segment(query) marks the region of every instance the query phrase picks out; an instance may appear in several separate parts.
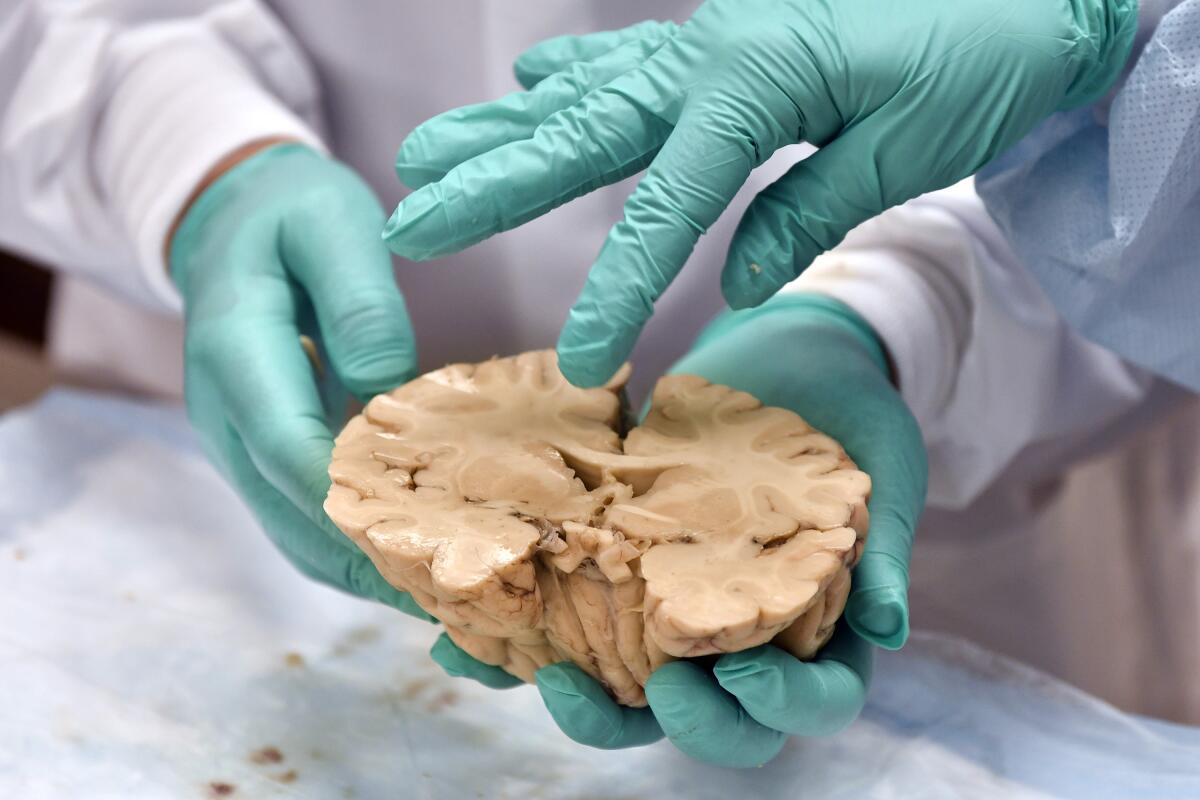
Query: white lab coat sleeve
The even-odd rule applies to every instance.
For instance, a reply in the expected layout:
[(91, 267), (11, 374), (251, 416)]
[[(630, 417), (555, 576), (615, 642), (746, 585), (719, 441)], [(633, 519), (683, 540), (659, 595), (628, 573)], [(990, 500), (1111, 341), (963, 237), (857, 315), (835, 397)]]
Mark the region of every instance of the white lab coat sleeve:
[(99, 283), (151, 308), (176, 311), (181, 305), (164, 263), (164, 242), (176, 217), (202, 177), (221, 157), (252, 141), (275, 136), (295, 138), (320, 149), (317, 83), (302, 51), (263, 3), (244, 0), (20, 0), (0, 13), (0, 245)]
[(920, 424), (930, 454), (929, 504), (941, 508), (962, 508), (981, 495), (1023, 448), (1057, 439), (1086, 442), (1100, 429), (1134, 410), (1147, 395), (1155, 379), (1071, 331), (1030, 275), (1023, 269), (967, 181), (948, 189), (929, 194), (889, 211), (854, 230), (839, 247), (822, 256), (784, 291), (816, 291), (840, 299), (861, 314), (877, 331), (893, 359), (901, 392)]

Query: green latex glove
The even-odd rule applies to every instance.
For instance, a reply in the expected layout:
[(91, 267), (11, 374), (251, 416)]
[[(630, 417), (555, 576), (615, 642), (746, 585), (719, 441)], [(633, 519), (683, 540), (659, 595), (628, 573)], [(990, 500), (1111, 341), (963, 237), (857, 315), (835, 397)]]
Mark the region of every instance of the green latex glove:
[[(818, 295), (779, 296), (755, 310), (728, 313), (713, 323), (672, 371), (693, 374), (752, 393), (767, 404), (793, 409), (817, 428), (840, 440), (856, 463), (871, 476), (870, 525), (866, 547), (855, 572), (843, 624), (816, 661), (805, 663), (770, 645), (720, 657), (712, 670), (690, 661), (671, 662), (653, 673), (646, 686), (649, 709), (618, 707), (595, 681), (572, 664), (556, 664), (537, 671), (537, 683), (551, 716), (573, 740), (599, 747), (628, 747), (653, 741), (665, 733), (681, 750), (698, 759), (730, 766), (754, 766), (772, 759), (790, 735), (830, 735), (850, 723), (862, 709), (871, 675), (873, 644), (895, 650), (908, 635), (908, 569), (915, 526), (925, 498), (926, 455), (918, 426), (890, 381), (884, 351), (868, 324), (844, 304)], [(435, 650), (435, 658), (454, 674), (463, 674), (457, 660), (468, 657), (446, 639)]]
[(427, 259), (455, 251), (530, 220), (569, 200), (650, 167), (604, 245), (558, 342), (559, 364), (567, 378), (580, 386), (600, 385), (626, 359), (657, 298), (682, 268), (697, 240), (717, 219), (753, 169), (779, 148), (805, 139), (822, 148), (758, 196), (741, 221), (721, 277), (725, 298), (736, 309), (763, 302), (860, 222), (924, 192), (947, 186), (972, 174), (1054, 111), (1098, 99), (1120, 72), (1136, 28), (1136, 0), (707, 0), (685, 24), (644, 23), (622, 31), (547, 40), (520, 57), (515, 72), (533, 91), (448, 112), (419, 126), (400, 147), (396, 171), (416, 191), (399, 205), (384, 230), (390, 248), (409, 259)]
[[(365, 555), (330, 522), (322, 507), (330, 482), (327, 472), (335, 429), (343, 423), (347, 397), (343, 386), (364, 398), (411, 379), (416, 369), (415, 345), (406, 309), (395, 282), (388, 253), (377, 238), (384, 213), (368, 188), (349, 169), (305, 147), (293, 144), (270, 147), (237, 164), (206, 189), (186, 213), (171, 244), (171, 273), (183, 296), (186, 320), (185, 382), (188, 413), (209, 457), (240, 492), (278, 549), (305, 575), (348, 592), (376, 600), (428, 620), (410, 597), (387, 584)], [(318, 341), (327, 368), (319, 379), (299, 342), (302, 333)]]
[[(334, 430), (344, 422), (348, 388), (362, 400), (412, 379), (416, 371), (415, 345), (407, 311), (394, 279), (390, 257), (377, 236), (385, 215), (368, 187), (349, 169), (301, 145), (287, 144), (263, 150), (233, 167), (206, 189), (187, 211), (172, 241), (169, 267), (185, 302), (185, 384), (188, 412), (206, 453), (242, 495), (275, 545), (303, 574), (341, 590), (381, 602), (419, 618), (434, 621), (407, 594), (391, 587), (354, 543), (336, 529), (323, 510)], [(514, 685), (516, 679), (459, 651), (447, 671), (496, 687)], [(300, 334), (311, 336), (327, 369), (316, 371), (301, 346)], [(443, 636), (431, 653), (437, 661), (449, 640)]]

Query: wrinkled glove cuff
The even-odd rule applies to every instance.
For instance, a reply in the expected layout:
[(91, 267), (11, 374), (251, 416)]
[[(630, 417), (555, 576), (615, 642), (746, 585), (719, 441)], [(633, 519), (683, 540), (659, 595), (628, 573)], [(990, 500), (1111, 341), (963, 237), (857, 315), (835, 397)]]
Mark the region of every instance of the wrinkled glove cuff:
[(1101, 99), (1118, 79), (1131, 53), (1138, 26), (1138, 0), (1071, 0), (1081, 32), (1074, 58), (1080, 66), (1058, 110), (1064, 110), (1089, 105)]

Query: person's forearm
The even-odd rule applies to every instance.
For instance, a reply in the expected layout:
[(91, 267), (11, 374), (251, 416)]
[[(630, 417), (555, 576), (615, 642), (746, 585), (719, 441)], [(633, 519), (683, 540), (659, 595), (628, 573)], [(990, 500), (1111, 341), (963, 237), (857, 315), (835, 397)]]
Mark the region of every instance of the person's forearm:
[[(164, 243), (197, 186), (219, 161), (244, 145), (270, 138), (294, 138), (321, 147), (309, 122), (278, 100), (283, 85), (289, 98), (314, 98), (316, 89), (300, 51), (259, 3), (199, 0), (167, 7), (143, 4), (135, 14), (128, 3), (59, 4), (32, 0), (0, 14), (0, 164), (7, 179), (0, 195), (0, 243), (56, 267), (102, 283), (137, 302), (161, 309), (178, 308), (178, 299), (163, 267)], [(237, 37), (229, 37), (229, 22), (237, 22)]]

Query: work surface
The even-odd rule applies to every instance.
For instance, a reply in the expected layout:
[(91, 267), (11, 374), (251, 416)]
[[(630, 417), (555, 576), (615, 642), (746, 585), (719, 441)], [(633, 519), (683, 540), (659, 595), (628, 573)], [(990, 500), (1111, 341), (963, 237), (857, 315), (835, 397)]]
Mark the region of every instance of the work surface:
[(84, 394), (56, 393), (0, 422), (0, 798), (407, 798), (1070, 797), (1200, 797), (1200, 730), (1145, 723), (1037, 673), (954, 640), (918, 634), (901, 654), (881, 654), (867, 711), (850, 729), (832, 739), (792, 741), (777, 760), (757, 770), (725, 771), (691, 762), (666, 743), (631, 751), (602, 752), (575, 745), (556, 730), (531, 686), (500, 692), (446, 677), (426, 657), (437, 628), (315, 585), (293, 572), (199, 452), (181, 411)]

